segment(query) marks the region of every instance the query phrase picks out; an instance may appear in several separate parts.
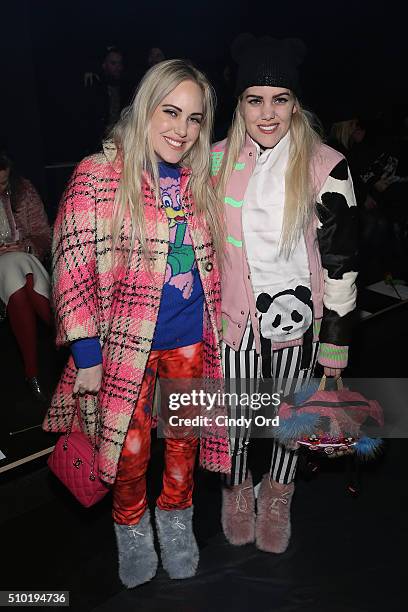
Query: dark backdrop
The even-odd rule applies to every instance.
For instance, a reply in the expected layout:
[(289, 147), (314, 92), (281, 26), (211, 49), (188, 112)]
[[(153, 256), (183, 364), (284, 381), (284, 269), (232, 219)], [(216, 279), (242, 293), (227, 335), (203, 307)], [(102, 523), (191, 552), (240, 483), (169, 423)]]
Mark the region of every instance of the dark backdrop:
[(176, 1), (98, 0), (14, 0), (1, 8), (2, 33), (0, 37), (2, 67), (2, 122), (0, 140), (8, 146), (26, 174), (40, 184), (44, 184), (43, 165), (65, 161), (75, 161), (76, 112), (84, 71), (95, 68), (98, 54), (105, 45), (115, 43), (123, 48), (127, 61), (128, 79), (135, 82), (144, 69), (147, 48), (160, 45), (167, 57), (189, 57), (214, 79), (228, 56), (229, 44), (238, 33), (249, 30), (256, 34), (301, 37), (309, 49), (303, 72), (304, 101), (325, 120), (342, 104), (357, 104), (371, 113), (380, 112), (390, 120), (394, 108), (406, 103), (408, 87), (406, 75), (407, 42), (406, 21), (397, 2), (325, 2), (318, 0), (312, 2), (288, 1), (251, 2), (235, 0)]

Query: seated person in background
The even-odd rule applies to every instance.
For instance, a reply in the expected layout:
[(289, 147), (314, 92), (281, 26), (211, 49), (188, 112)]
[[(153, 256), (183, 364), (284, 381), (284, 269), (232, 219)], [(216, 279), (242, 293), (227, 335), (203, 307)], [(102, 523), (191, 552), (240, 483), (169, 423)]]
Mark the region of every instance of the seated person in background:
[(50, 282), (48, 273), (40, 262), (50, 248), (51, 234), (47, 218), (42, 201), (30, 181), (15, 173), (11, 161), (5, 152), (0, 151), (0, 300), (5, 306), (9, 322), (23, 357), (26, 379), (32, 393), (37, 400), (42, 401), (46, 399), (39, 384), (38, 377), (36, 319), (38, 315), (45, 323), (52, 325), (52, 314), (49, 300)]
[(95, 152), (102, 148), (101, 143), (106, 134), (119, 119), (121, 111), (130, 101), (130, 93), (128, 85), (124, 78), (124, 64), (122, 51), (114, 46), (109, 46), (104, 49), (100, 62), (100, 69), (97, 73), (93, 72), (86, 72), (84, 76), (84, 83), (83, 96), (81, 102), (81, 108), (78, 109), (81, 128), (78, 135), (82, 141), (82, 148), (81, 155)]
[(147, 67), (148, 69), (162, 61), (166, 59), (165, 55), (162, 49), (158, 47), (152, 47), (148, 49), (147, 60)]
[[(349, 163), (358, 200), (368, 208), (371, 208), (384, 200), (382, 194), (388, 190), (391, 185), (407, 183), (408, 177), (402, 177), (397, 174), (398, 159), (378, 143), (370, 137), (367, 123), (356, 117), (353, 117), (347, 120), (339, 121), (333, 124), (329, 136), (329, 143), (346, 156)], [(366, 199), (369, 195), (375, 202), (367, 206)]]
[(370, 121), (365, 122), (350, 112), (343, 115), (345, 120), (338, 121), (332, 125), (328, 141), (331, 146), (345, 155), (348, 161), (353, 179), (354, 187), (359, 210), (360, 230), (363, 248), (362, 253), (366, 252), (368, 264), (372, 256), (380, 248), (382, 253), (381, 259), (384, 273), (400, 277), (406, 276), (407, 250), (407, 243), (405, 235), (408, 221), (408, 208), (406, 204), (408, 197), (408, 187), (407, 178), (399, 176), (397, 160), (378, 139), (379, 127)]
[[(350, 165), (350, 169), (352, 174), (354, 187), (356, 195), (357, 203), (365, 206), (365, 202), (368, 195), (368, 190), (360, 174), (361, 170), (361, 162), (357, 163), (355, 167), (351, 167), (350, 160), (352, 147), (363, 142), (365, 135), (365, 129), (363, 123), (352, 113), (344, 113), (345, 120), (337, 120), (331, 127), (328, 139), (328, 144), (344, 155), (347, 159)], [(370, 204), (366, 207), (370, 208)], [(354, 161), (357, 162), (356, 158)]]

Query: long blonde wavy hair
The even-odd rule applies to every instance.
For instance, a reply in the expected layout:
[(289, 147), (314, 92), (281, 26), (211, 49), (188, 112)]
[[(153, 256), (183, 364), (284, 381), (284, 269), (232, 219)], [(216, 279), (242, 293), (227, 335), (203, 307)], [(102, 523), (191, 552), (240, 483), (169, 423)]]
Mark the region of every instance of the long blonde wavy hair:
[[(314, 153), (321, 142), (321, 138), (312, 126), (313, 117), (302, 107), (295, 97), (295, 105), (297, 110), (292, 116), (290, 127), (290, 145), (289, 160), (285, 178), (285, 197), (283, 223), (280, 240), (280, 252), (289, 257), (293, 249), (310, 222), (315, 196), (311, 172), (311, 161)], [(217, 191), (218, 198), (223, 202), (228, 181), (230, 177), (235, 164), (245, 143), (246, 135), (245, 123), (241, 111), (242, 94), (238, 101), (226, 143), (226, 150), (218, 176)]]
[(161, 62), (150, 69), (144, 76), (137, 89), (132, 103), (124, 112), (110, 135), (122, 160), (122, 171), (119, 186), (116, 194), (113, 221), (113, 237), (114, 245), (118, 244), (121, 231), (126, 214), (129, 210), (132, 228), (130, 251), (138, 240), (146, 257), (148, 256), (142, 188), (143, 173), (147, 172), (151, 180), (156, 200), (156, 206), (160, 205), (159, 173), (157, 159), (150, 137), (149, 123), (154, 112), (164, 98), (183, 81), (193, 81), (201, 88), (203, 100), (203, 116), (197, 141), (179, 164), (191, 168), (192, 172), (189, 186), (195, 202), (195, 213), (204, 217), (210, 230), (217, 253), (222, 253), (224, 241), (223, 207), (216, 197), (210, 182), (210, 145), (213, 123), (215, 100), (214, 90), (205, 76), (190, 64), (182, 60), (176, 59)]

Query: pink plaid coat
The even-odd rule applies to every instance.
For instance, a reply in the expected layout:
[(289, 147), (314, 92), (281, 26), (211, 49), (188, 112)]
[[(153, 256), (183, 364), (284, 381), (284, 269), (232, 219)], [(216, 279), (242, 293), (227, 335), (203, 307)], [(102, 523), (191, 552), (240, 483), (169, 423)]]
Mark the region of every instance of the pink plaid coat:
[[(163, 210), (158, 208), (147, 179), (143, 185), (147, 239), (153, 255), (150, 271), (146, 267), (140, 247), (137, 243), (127, 264), (121, 257), (113, 257), (111, 222), (115, 193), (119, 183), (121, 168), (119, 161), (109, 161), (103, 153), (86, 158), (79, 164), (65, 192), (55, 224), (53, 244), (53, 296), (56, 315), (57, 345), (64, 345), (81, 338), (98, 336), (102, 339), (104, 376), (98, 397), (87, 395), (80, 399), (81, 420), (75, 417), (73, 431), (80, 429), (93, 441), (95, 437), (95, 423), (99, 417), (99, 476), (108, 483), (114, 483), (118, 463), (132, 413), (139, 394), (156, 324), (165, 274), (169, 237), (168, 222)], [(181, 200), (185, 211), (205, 296), (203, 331), (204, 353), (204, 378), (219, 379), (222, 375), (219, 341), (220, 317), (220, 280), (212, 240), (203, 221), (195, 215), (192, 197), (188, 187), (190, 171), (183, 168), (180, 181)], [(67, 430), (76, 406), (72, 393), (77, 370), (71, 356), (62, 374), (43, 425), (45, 431), (60, 432)], [(200, 464), (213, 471), (229, 472), (230, 466), (228, 438), (219, 434), (202, 438), (200, 448)], [(131, 219), (127, 217), (122, 228), (120, 242), (127, 259)]]

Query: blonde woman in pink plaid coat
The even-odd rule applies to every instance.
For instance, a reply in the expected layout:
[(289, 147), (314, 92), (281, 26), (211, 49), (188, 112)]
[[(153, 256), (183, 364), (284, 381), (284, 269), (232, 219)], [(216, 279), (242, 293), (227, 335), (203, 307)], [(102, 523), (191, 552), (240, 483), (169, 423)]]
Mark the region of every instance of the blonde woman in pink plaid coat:
[[(75, 417), (73, 430), (81, 429), (93, 442), (96, 428), (99, 436), (99, 476), (113, 487), (113, 516), (119, 554), (119, 576), (128, 589), (152, 579), (158, 564), (146, 495), (146, 472), (149, 460), (153, 394), (156, 378), (222, 378), (219, 338), (220, 320), (220, 284), (217, 256), (223, 241), (222, 213), (209, 184), (209, 151), (213, 112), (213, 92), (204, 75), (182, 60), (169, 60), (152, 67), (143, 79), (130, 106), (112, 131), (112, 140), (104, 146), (104, 152), (84, 159), (78, 166), (66, 190), (55, 225), (53, 248), (53, 294), (57, 323), (57, 344), (71, 346), (72, 354), (60, 380), (43, 426), (48, 431), (67, 431), (79, 395), (80, 418)], [(198, 440), (191, 432), (182, 439), (166, 438), (163, 489), (157, 502), (155, 515), (163, 565), (172, 579), (194, 576), (200, 556), (192, 529), (193, 472)], [(230, 461), (227, 437), (213, 435), (200, 440), (200, 465), (214, 471), (229, 472)]]

